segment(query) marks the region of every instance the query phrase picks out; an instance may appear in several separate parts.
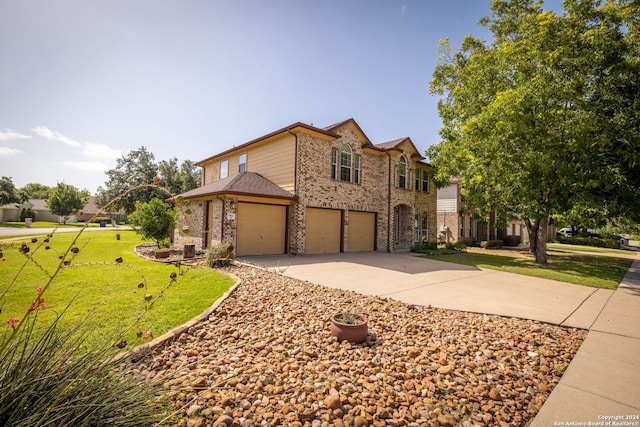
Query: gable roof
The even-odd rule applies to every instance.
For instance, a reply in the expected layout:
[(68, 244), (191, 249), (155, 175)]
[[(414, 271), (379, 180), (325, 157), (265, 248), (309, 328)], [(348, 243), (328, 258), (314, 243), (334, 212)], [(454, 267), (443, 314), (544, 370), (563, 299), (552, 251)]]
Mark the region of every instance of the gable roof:
[(333, 139), (339, 138), (340, 136), (328, 130), (319, 128), (301, 122), (297, 122), (252, 140), (204, 159), (195, 163), (196, 166), (203, 166), (203, 164), (213, 159), (223, 157), (232, 152), (239, 150), (243, 150), (252, 145), (269, 139), (275, 137), (289, 133), (296, 134), (294, 133), (305, 131), (322, 135), (326, 138)]
[(414, 153), (410, 156), (419, 160), (424, 160), (425, 158), (419, 152), (409, 137), (401, 138), (383, 143), (377, 144), (376, 143), (375, 147), (382, 149), (386, 151), (395, 150), (399, 150), (399, 147), (402, 143), (407, 142), (409, 143), (413, 152)]
[(298, 197), (280, 187), (276, 184), (257, 173), (251, 172), (243, 172), (231, 177), (227, 177), (195, 189), (194, 189), (179, 195), (187, 199), (219, 194), (228, 194), (245, 195), (292, 200)]
[(370, 140), (364, 132), (353, 118), (348, 119), (323, 128), (324, 130), (332, 132), (339, 128), (343, 126), (348, 125), (353, 129), (363, 143), (363, 146), (374, 146)]

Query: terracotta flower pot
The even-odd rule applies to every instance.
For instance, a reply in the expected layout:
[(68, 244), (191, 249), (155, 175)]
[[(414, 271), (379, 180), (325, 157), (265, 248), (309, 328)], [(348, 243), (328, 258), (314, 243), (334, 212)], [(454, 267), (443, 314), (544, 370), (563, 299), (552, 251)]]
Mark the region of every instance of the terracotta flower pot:
[(331, 317), (331, 322), (330, 331), (333, 336), (337, 337), (339, 341), (346, 340), (353, 343), (360, 343), (366, 340), (368, 332), (368, 321), (365, 315), (347, 313), (339, 313)]

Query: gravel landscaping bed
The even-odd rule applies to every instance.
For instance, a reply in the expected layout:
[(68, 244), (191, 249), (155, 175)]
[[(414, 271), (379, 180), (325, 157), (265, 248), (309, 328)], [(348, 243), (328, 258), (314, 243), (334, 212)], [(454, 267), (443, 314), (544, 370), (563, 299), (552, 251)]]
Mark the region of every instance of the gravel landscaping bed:
[[(527, 320), (414, 306), (388, 299), (328, 288), (248, 266), (233, 266), (220, 271), (236, 274), (243, 282), (207, 319), (192, 327), (172, 342), (165, 343), (134, 365), (133, 370), (149, 380), (163, 378), (166, 391), (179, 417), (171, 421), (180, 426), (240, 425), (245, 426), (380, 426), (527, 425), (537, 413), (562, 375), (584, 339), (587, 331), (560, 327)], [(341, 311), (364, 313), (369, 317), (369, 335), (363, 344), (339, 342), (329, 334), (329, 317)]]

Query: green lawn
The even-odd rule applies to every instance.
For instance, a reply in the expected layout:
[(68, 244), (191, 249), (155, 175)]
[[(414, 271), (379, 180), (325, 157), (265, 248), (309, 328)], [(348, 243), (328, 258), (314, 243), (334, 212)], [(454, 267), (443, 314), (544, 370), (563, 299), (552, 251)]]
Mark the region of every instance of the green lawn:
[(628, 258), (568, 253), (556, 253), (548, 255), (548, 264), (544, 266), (536, 264), (532, 256), (525, 256), (469, 252), (450, 255), (425, 255), (426, 258), (484, 268), (543, 278), (599, 288), (616, 289), (630, 266), (633, 260)]
[(609, 254), (613, 254), (622, 257), (627, 257), (634, 258), (637, 252), (629, 250), (606, 248), (589, 246), (574, 245), (555, 243), (548, 243), (548, 251), (560, 250), (564, 251), (581, 252), (587, 252)]
[[(125, 337), (129, 347), (139, 344), (142, 340), (135, 333), (150, 330), (156, 337), (196, 316), (216, 301), (233, 283), (231, 278), (209, 269), (180, 267), (144, 260), (133, 253), (133, 247), (143, 241), (131, 230), (120, 230), (121, 239), (117, 241), (115, 229), (81, 234), (75, 246), (80, 250), (75, 256), (69, 252), (65, 259), (71, 260), (70, 265), (64, 268), (43, 295), (45, 309), (38, 310), (39, 320), (47, 322), (74, 300), (62, 319), (62, 324), (71, 324), (88, 317), (85, 321), (88, 327), (97, 329), (90, 339), (89, 345), (97, 345), (101, 338), (117, 333), (133, 323), (149, 303), (145, 301), (145, 295), (151, 295), (151, 301), (162, 294), (153, 307)], [(77, 233), (61, 233), (53, 235), (49, 243), (44, 243), (45, 236), (38, 237), (38, 242), (31, 244), (31, 238), (25, 239), (35, 262), (27, 262), (23, 270), (19, 272), (27, 258), (19, 252), (20, 241), (10, 241), (0, 242), (3, 252), (3, 257), (0, 263), (0, 328), (8, 328), (6, 322), (9, 317), (24, 318), (27, 309), (37, 295), (37, 288), (44, 286), (60, 261), (58, 257), (64, 254)], [(170, 277), (172, 273), (178, 273), (178, 280), (172, 283)], [(121, 263), (116, 262), (116, 258), (123, 258)], [(16, 273), (18, 278), (12, 283)]]

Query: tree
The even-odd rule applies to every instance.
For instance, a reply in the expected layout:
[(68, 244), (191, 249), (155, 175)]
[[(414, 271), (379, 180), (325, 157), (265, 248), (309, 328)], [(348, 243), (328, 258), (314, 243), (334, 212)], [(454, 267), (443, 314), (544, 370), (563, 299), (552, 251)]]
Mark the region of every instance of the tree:
[[(110, 201), (116, 199), (119, 195), (132, 188), (144, 184), (152, 184), (157, 177), (158, 173), (158, 167), (154, 160), (154, 155), (147, 150), (143, 145), (137, 150), (133, 150), (128, 154), (117, 159), (117, 163), (115, 168), (105, 172), (108, 178), (105, 184), (107, 189), (99, 188), (98, 191), (97, 202), (100, 206), (104, 206)], [(147, 202), (156, 197), (169, 197), (157, 189), (150, 187), (144, 187), (127, 194), (120, 199), (113, 203), (112, 208), (116, 210), (122, 209), (127, 215), (134, 211), (136, 201)]]
[(154, 240), (160, 247), (160, 242), (168, 238), (176, 223), (177, 214), (175, 208), (169, 204), (158, 198), (154, 198), (147, 202), (135, 202), (135, 210), (128, 218), (136, 233), (147, 239)]
[(48, 199), (53, 188), (42, 184), (36, 183), (28, 183), (18, 191), (27, 199)]
[(3, 176), (0, 179), (0, 205), (12, 203), (21, 203), (26, 200), (20, 194), (13, 183), (12, 178)]
[(193, 162), (189, 160), (183, 161), (178, 167), (178, 159), (174, 157), (166, 161), (161, 161), (158, 166), (159, 176), (161, 180), (161, 185), (169, 189), (172, 194), (180, 194), (186, 192), (199, 186), (201, 181), (199, 168), (195, 166)]
[[(632, 185), (637, 180), (639, 119), (638, 62), (638, 38), (625, 35), (625, 29), (637, 28), (638, 10), (630, 1), (609, 0), (602, 7), (598, 0), (566, 0), (563, 4), (566, 13), (561, 16), (542, 10), (542, 3), (529, 0), (493, 0), (491, 17), (480, 20), (494, 35), (491, 45), (468, 35), (459, 51), (455, 53), (446, 40), (440, 47), (441, 55), (430, 86), (431, 93), (443, 96), (439, 103), (439, 112), (442, 119), (441, 142), (428, 150), (427, 154), (437, 167), (436, 181), (442, 186), (453, 176), (459, 176), (465, 202), (479, 215), (488, 217), (491, 212), (514, 213), (523, 218), (529, 231), (532, 250), (538, 263), (546, 263), (546, 232), (552, 215), (568, 212), (576, 203), (591, 206), (595, 201), (605, 207), (615, 201), (640, 196), (640, 190)], [(634, 155), (622, 158), (621, 154), (631, 150)], [(621, 129), (630, 124), (635, 131)]]
[(81, 210), (86, 204), (91, 194), (86, 190), (80, 190), (73, 186), (59, 182), (56, 187), (51, 192), (50, 197), (46, 200), (51, 212), (57, 215), (65, 217), (64, 221), (66, 224), (66, 217), (74, 212), (74, 210)]

